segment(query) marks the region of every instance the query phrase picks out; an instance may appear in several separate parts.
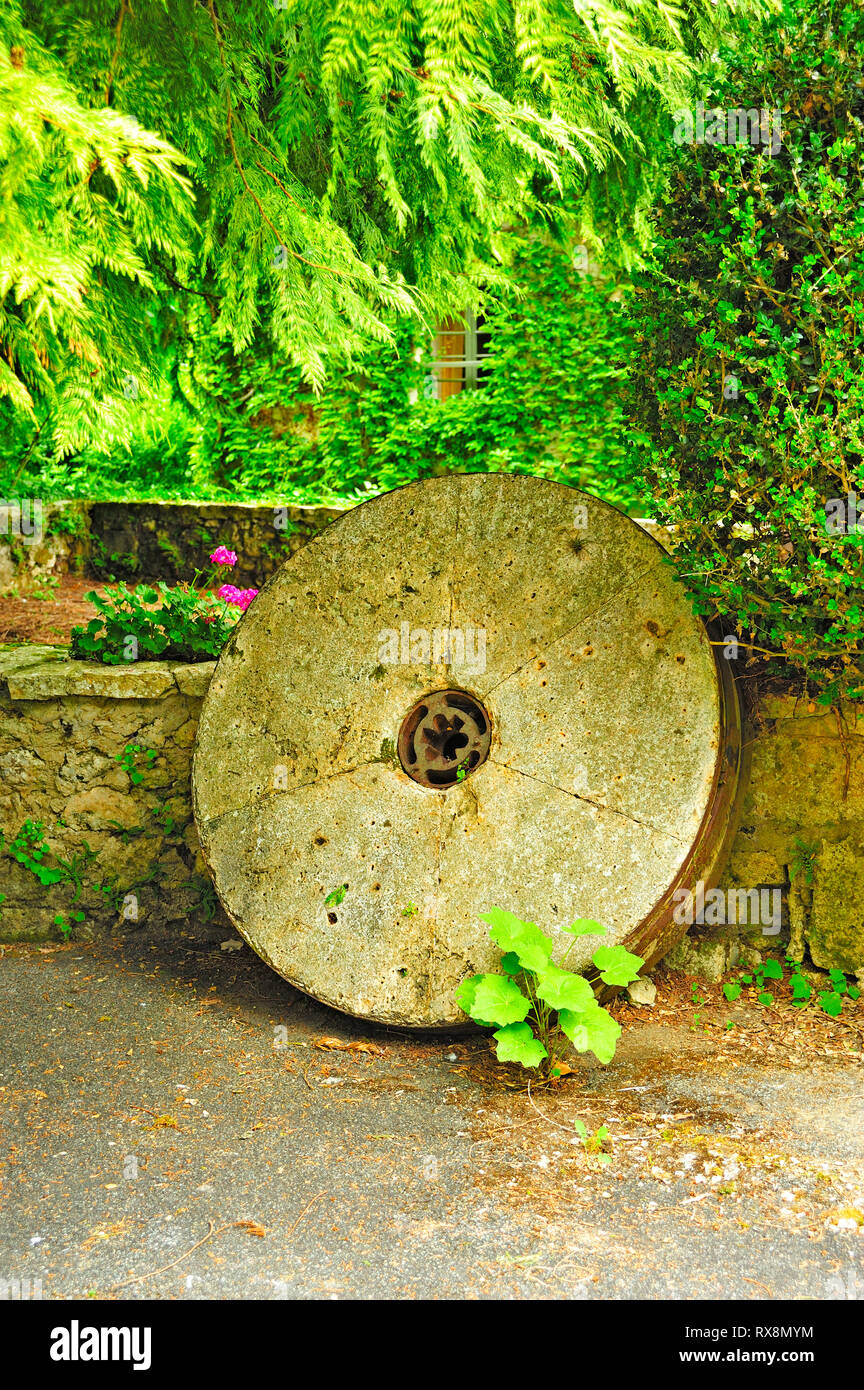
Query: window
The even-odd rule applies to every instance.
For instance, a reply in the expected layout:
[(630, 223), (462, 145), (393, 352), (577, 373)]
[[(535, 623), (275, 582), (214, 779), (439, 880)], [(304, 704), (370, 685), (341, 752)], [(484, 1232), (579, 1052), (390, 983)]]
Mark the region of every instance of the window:
[(474, 314), (467, 313), (462, 316), (443, 320), (434, 337), (431, 390), (430, 394), (443, 401), (465, 389), (475, 389), (484, 383), (490, 336)]

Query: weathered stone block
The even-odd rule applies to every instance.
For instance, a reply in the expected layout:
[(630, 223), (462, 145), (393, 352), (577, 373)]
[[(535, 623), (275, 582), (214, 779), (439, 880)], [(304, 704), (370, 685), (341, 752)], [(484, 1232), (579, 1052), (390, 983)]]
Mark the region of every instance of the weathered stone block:
[(833, 843), (823, 840), (816, 861), (811, 905), (806, 935), (812, 958), (815, 964), (826, 969), (834, 967), (852, 973), (864, 972), (864, 848), (860, 839), (849, 836)]

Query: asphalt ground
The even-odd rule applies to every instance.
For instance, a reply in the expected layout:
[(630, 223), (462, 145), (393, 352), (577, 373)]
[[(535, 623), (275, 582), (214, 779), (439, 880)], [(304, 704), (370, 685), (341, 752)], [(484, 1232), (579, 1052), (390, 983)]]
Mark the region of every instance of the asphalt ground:
[[(702, 985), (698, 1010), (682, 978), (660, 975), (654, 1009), (614, 1005), (625, 1032), (609, 1067), (579, 1058), (572, 1077), (528, 1093), (525, 1072), (496, 1064), (485, 1036), (427, 1037), (398, 1035), (337, 1014), (294, 991), (247, 950), (197, 949), (140, 935), (85, 944), (5, 946), (0, 964), (0, 1277), (37, 1286), (43, 1299), (143, 1300), (499, 1299), (832, 1300), (864, 1297), (864, 1088), (862, 1084), (862, 1000), (840, 1020), (724, 1002), (716, 988)], [(586, 1150), (573, 1125), (577, 1118), (601, 1136)]]

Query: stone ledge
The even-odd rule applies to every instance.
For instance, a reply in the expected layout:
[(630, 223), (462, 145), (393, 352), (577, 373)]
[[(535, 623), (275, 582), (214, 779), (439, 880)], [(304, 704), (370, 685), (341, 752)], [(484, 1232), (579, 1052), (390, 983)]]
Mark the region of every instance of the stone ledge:
[(25, 668), (31, 668), (49, 661), (66, 661), (65, 649), (46, 645), (34, 644), (8, 648), (0, 651), (0, 683), (5, 682), (9, 676)]
[(199, 700), (204, 697), (216, 666), (215, 661), (187, 664), (168, 662), (141, 662), (124, 666), (110, 666), (102, 663), (71, 661), (55, 649), (35, 646), (21, 648), (0, 654), (0, 683), (5, 684), (11, 700), (44, 701), (67, 697), (84, 697), (129, 700), (157, 699), (174, 691)]

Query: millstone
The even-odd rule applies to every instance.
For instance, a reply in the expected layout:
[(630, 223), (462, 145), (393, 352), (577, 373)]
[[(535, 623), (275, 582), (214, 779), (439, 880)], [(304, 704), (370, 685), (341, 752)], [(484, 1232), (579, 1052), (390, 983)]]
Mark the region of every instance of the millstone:
[[(392, 1025), (431, 1028), (465, 1021), (453, 995), (463, 977), (499, 963), (479, 914), (494, 904), (535, 922), (565, 950), (573, 940), (559, 931), (580, 916), (602, 920), (609, 935), (652, 961), (687, 929), (672, 920), (673, 892), (712, 874), (727, 825), (737, 765), (733, 713), (704, 626), (693, 614), (663, 550), (642, 528), (609, 506), (564, 486), (531, 477), (467, 474), (417, 482), (351, 510), (287, 561), (262, 590), (227, 644), (203, 705), (193, 771), (195, 811), (202, 846), (224, 908), (250, 946), (291, 984), (343, 1012)], [(599, 938), (584, 938), (567, 963), (586, 966)]]

